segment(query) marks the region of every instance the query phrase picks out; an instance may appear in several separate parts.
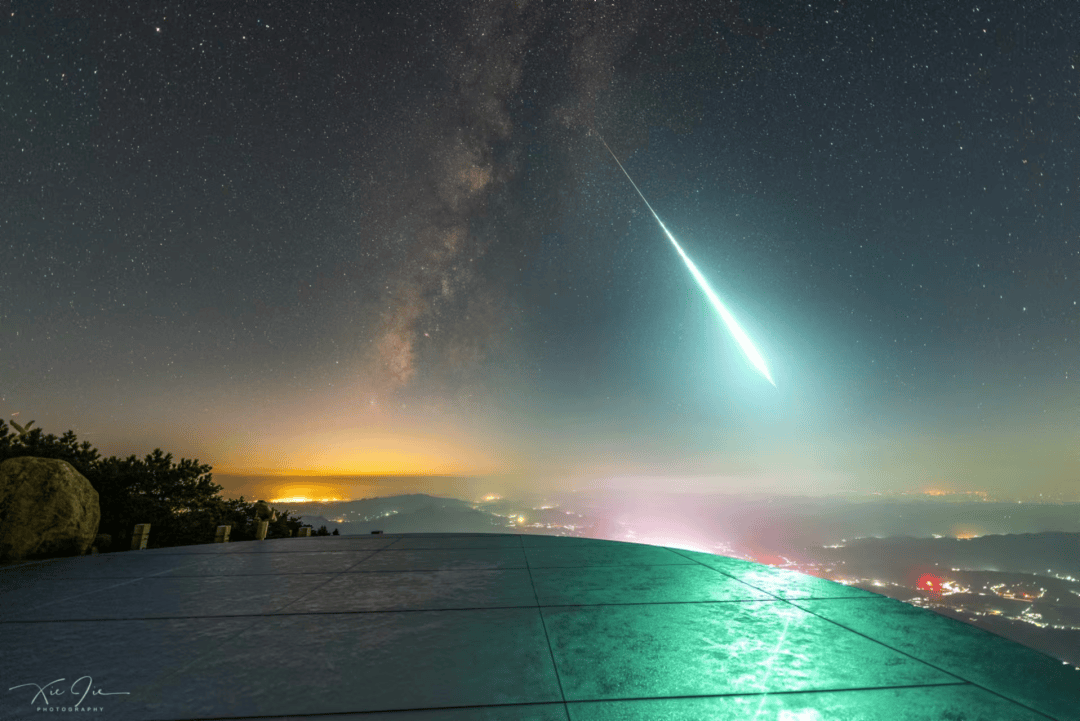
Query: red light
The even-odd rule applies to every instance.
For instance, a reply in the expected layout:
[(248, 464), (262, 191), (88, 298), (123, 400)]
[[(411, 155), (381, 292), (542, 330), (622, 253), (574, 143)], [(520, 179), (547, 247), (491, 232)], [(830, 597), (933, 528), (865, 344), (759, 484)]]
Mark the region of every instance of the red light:
[(932, 574), (922, 574), (918, 580), (916, 586), (917, 590), (925, 591), (934, 596), (940, 596), (941, 592), (941, 578)]

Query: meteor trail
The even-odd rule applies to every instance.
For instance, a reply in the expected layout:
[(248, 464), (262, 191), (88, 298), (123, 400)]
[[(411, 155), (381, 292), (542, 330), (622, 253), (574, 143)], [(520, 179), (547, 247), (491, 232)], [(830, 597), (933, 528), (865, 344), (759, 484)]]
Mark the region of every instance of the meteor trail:
[(589, 128), (596, 134), (648, 208), (689, 269), (692, 275), (721, 317), (741, 349), (753, 366), (775, 387), (775, 383), (771, 377), (763, 358), (746, 333), (709, 285), (704, 277), (660, 219), (638, 187), (599, 133)]

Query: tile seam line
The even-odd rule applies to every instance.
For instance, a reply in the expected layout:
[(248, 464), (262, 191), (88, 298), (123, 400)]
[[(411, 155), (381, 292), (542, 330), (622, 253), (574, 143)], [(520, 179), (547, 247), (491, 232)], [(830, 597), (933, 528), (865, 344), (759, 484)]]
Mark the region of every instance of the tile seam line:
[[(862, 636), (865, 638), (903, 655), (908, 656), (919, 662), (930, 666), (943, 673), (955, 678), (960, 679), (960, 683), (966, 683), (979, 688), (1004, 699), (1012, 703), (1028, 708), (1023, 704), (1000, 694), (990, 689), (984, 687), (979, 684), (965, 680), (955, 674), (936, 667), (934, 664), (918, 659), (903, 651), (894, 648), (876, 639), (871, 638), (862, 633), (846, 627), (829, 619), (825, 618), (814, 612), (804, 608), (797, 606), (788, 599), (777, 597), (773, 594), (762, 589), (758, 589), (750, 584), (740, 580), (737, 578), (720, 570), (702, 563), (696, 559), (687, 559), (698, 565), (704, 565), (711, 570), (729, 577), (761, 592), (773, 597), (774, 599), (794, 606), (801, 611), (818, 617), (851, 633)], [(350, 569), (355, 567), (358, 564), (372, 557), (373, 553), (384, 550), (394, 545), (404, 537), (399, 537), (394, 540), (394, 542), (378, 549), (365, 549), (363, 550), (373, 552), (362, 560), (350, 567)], [(109, 588), (112, 588), (130, 583), (141, 579), (150, 577), (149, 575), (136, 578), (130, 579), (120, 584), (115, 584)], [(883, 596), (879, 599), (874, 596), (863, 596), (842, 600), (858, 600), (863, 599), (880, 600), (888, 597)], [(166, 569), (168, 570), (155, 574), (151, 574), (151, 576), (158, 576), (177, 569)], [(1029, 709), (1034, 713), (1041, 715), (1046, 715), (1042, 712), (1038, 711), (1035, 709)], [(327, 575), (335, 576), (349, 571), (341, 571)], [(650, 565), (691, 565), (689, 564), (647, 564)], [(289, 575), (287, 574), (252, 574), (255, 575)], [(679, 549), (667, 549), (672, 551), (681, 556), (678, 552)], [(263, 616), (269, 615), (273, 616), (280, 615), (285, 615), (283, 614), (264, 614)], [(185, 554), (167, 554), (171, 556), (180, 555), (187, 555)], [(416, 609), (419, 610), (441, 610), (439, 609)], [(594, 604), (597, 605), (617, 605), (615, 604)], [(225, 618), (234, 618), (238, 616), (227, 616)], [(199, 554), (202, 555), (219, 555), (217, 554)], [(478, 549), (459, 549), (461, 550), (476, 550)], [(410, 550), (425, 550), (423, 549), (407, 549)], [(78, 596), (68, 597), (68, 599), (75, 598)], [(750, 599), (753, 600), (768, 600), (766, 599)], [(327, 579), (327, 583), (334, 579)], [(94, 593), (98, 591), (86, 592), (89, 593)], [(630, 605), (628, 604), (616, 604), (619, 605)], [(443, 550), (441, 549), (430, 549), (433, 550)], [(530, 579), (531, 577), (531, 566), (530, 569)], [(811, 600), (809, 599), (798, 599), (801, 600)], [(534, 586), (534, 596), (535, 594), (535, 584)], [(108, 590), (108, 588), (105, 589), (98, 589), (101, 590)], [(550, 649), (550, 639), (549, 641), (549, 651)], [(723, 601), (713, 601), (716, 602), (725, 602)], [(486, 609), (476, 609), (479, 610), (488, 610)], [(992, 636), (996, 636), (996, 634), (991, 634)], [(406, 550), (404, 549), (395, 549), (398, 550)], [(579, 568), (577, 567), (568, 567), (571, 568)], [(157, 619), (148, 619), (151, 620), (159, 620)], [(524, 549), (524, 545), (522, 544), (522, 548)], [(640, 564), (632, 564), (635, 565), (642, 565)], [(526, 606), (531, 608), (533, 606)], [(519, 537), (519, 543), (520, 541), (520, 535)], [(687, 557), (683, 556), (681, 557), (685, 558)], [(203, 558), (198, 560), (204, 560)], [(439, 570), (445, 570), (444, 568)], [(473, 568), (468, 570), (474, 570)], [(497, 568), (492, 570), (498, 570)], [(460, 550), (458, 549), (452, 549), (455, 550)], [(317, 552), (313, 550), (312, 552)]]
[[(946, 670), (931, 662), (918, 658), (911, 654), (865, 634), (821, 615), (811, 610), (800, 607), (785, 598), (776, 597), (781, 601), (805, 613), (812, 615), (844, 630), (862, 637), (874, 643), (882, 646), (922, 664), (926, 665), (944, 674), (991, 694), (1046, 718), (1051, 719), (1055, 718), (1043, 712), (1033, 708), (1022, 702), (1004, 695), (979, 683), (964, 678), (955, 673)], [(847, 601), (876, 600), (871, 597), (855, 597), (844, 599), (818, 599), (822, 600), (843, 600)], [(770, 593), (744, 581), (749, 586), (765, 593)], [(729, 575), (718, 569), (713, 569), (724, 575)], [(885, 596), (881, 596), (882, 599), (896, 600)], [(676, 553), (677, 549), (669, 549)], [(992, 637), (997, 635), (989, 632)], [(799, 599), (803, 600), (814, 600), (812, 599)], [(925, 611), (927, 609), (919, 609)]]
[(563, 701), (531, 701), (516, 703), (511, 703), (452, 706), (440, 706), (382, 709), (359, 711), (338, 711), (314, 714), (299, 714), (254, 716), (250, 715), (238, 716), (225, 716), (213, 717), (212, 721), (255, 721), (262, 718), (268, 721), (294, 721), (302, 719), (326, 719), (331, 720), (348, 716), (358, 716), (394, 714), (422, 713), (471, 709), (510, 709), (522, 707), (566, 705)]
[(856, 693), (905, 689), (932, 689), (951, 686), (970, 686), (965, 682), (949, 682), (940, 684), (916, 684), (851, 688), (812, 689), (789, 691), (686, 695), (583, 699), (563, 701), (530, 701), (517, 703), (479, 704), (452, 706), (437, 706), (358, 711), (332, 712), (316, 714), (290, 714), (284, 717), (279, 715), (255, 716), (215, 717), (215, 721), (230, 721), (230, 719), (265, 719), (269, 721), (332, 718), (347, 715), (368, 715), (394, 713), (409, 713), (474, 709), (510, 709), (523, 707), (542, 706), (648, 702), (653, 701), (675, 701), (720, 698), (732, 698), (787, 695), (837, 693)]
[[(205, 658), (217, 653), (217, 650), (211, 650), (197, 656), (187, 664), (160, 677), (154, 684), (159, 687), (164, 684), (170, 679), (196, 665)], [(252, 622), (229, 636), (226, 642), (232, 642), (255, 627), (259, 622), (268, 615), (263, 615), (249, 618), (256, 618)], [(342, 573), (330, 574), (330, 578), (282, 607), (284, 608), (311, 594), (334, 580), (333, 579)], [(402, 539), (398, 538), (393, 542), (381, 548), (371, 550), (371, 554), (356, 562), (360, 563)], [(209, 618), (205, 616), (198, 618)]]
[[(157, 573), (127, 578), (127, 580), (104, 587), (86, 591), (72, 596), (68, 596), (38, 605), (36, 608), (46, 608), (53, 605), (71, 600), (121, 587), (132, 583), (168, 573), (175, 569), (167, 569)], [(48, 580), (62, 581), (81, 580), (98, 580), (93, 577), (88, 577), (84, 579), (45, 579)]]
[[(705, 564), (683, 563), (644, 563), (622, 564), (604, 564), (557, 566), (507, 566), (496, 568), (425, 568), (353, 570), (360, 563), (369, 560), (383, 548), (353, 553), (369, 553), (366, 557), (342, 570), (312, 571), (301, 572), (237, 573), (175, 575), (171, 578), (187, 578), (198, 577), (235, 576), (255, 577), (262, 576), (319, 575), (346, 573), (395, 573), (481, 571), (524, 570), (534, 568), (538, 570), (555, 569), (681, 567), (688, 567)], [(134, 580), (180, 571), (183, 567), (175, 567), (158, 573), (136, 576), (104, 576), (92, 575), (63, 578), (45, 578), (41, 580), (71, 581), (123, 579)], [(739, 581), (737, 578), (709, 566), (705, 567)], [(205, 559), (199, 559), (200, 564)]]
[(538, 595), (532, 573), (525, 550), (521, 534), (517, 534), (522, 554), (525, 558), (526, 566), (529, 576), (531, 586), (533, 590), (537, 613), (541, 622), (545, 637), (545, 641), (547, 645), (560, 696), (563, 703), (563, 710), (567, 720), (570, 721), (569, 710), (566, 704), (566, 696), (563, 687), (557, 663), (555, 659), (550, 637), (539, 601)]
[[(831, 623), (849, 632), (862, 636), (875, 643), (901, 654), (970, 685), (1007, 701), (1053, 721), (1059, 721), (1045, 712), (1034, 708), (1023, 702), (1005, 695), (980, 683), (964, 678), (956, 673), (941, 668), (936, 664), (916, 657), (911, 654), (896, 648), (880, 640), (872, 638), (867, 635), (824, 617), (810, 610), (790, 604), (801, 610)], [(861, 599), (844, 599), (848, 600), (863, 600)]]
[(972, 685), (965, 682), (948, 682), (939, 684), (912, 684), (847, 688), (804, 689), (798, 690), (788, 690), (769, 692), (757, 692), (683, 695), (671, 696), (655, 696), (612, 698), (582, 699), (567, 701), (567, 704), (600, 704), (618, 702), (674, 701), (702, 699), (727, 698), (753, 698), (785, 695), (862, 693), (867, 692), (912, 689), (935, 689), (945, 687), (966, 687)]
[[(843, 693), (859, 693), (903, 689), (934, 689), (944, 687), (973, 687), (993, 694), (993, 692), (967, 681), (957, 681), (938, 684), (915, 684), (891, 686), (827, 689), (784, 690), (784, 691), (676, 696), (644, 697), (609, 699), (575, 700), (567, 701), (567, 706), (571, 704), (658, 701), (721, 698), (760, 697), (806, 694)], [(1050, 721), (1065, 721), (1046, 713), (1039, 711), (1007, 697), (1002, 697), (1006, 702), (1030, 711), (1034, 714)]]
[[(230, 614), (187, 616), (156, 616), (132, 618), (54, 619), (28, 619), (8, 621), (0, 621), (0, 627), (5, 624), (34, 623), (126, 622), (133, 621), (154, 621), (200, 619), (272, 618), (296, 616), (381, 614), (398, 613), (463, 612), (489, 611), (494, 610), (588, 608), (684, 605), (757, 603), (772, 603), (781, 604), (788, 603), (783, 599), (752, 599), (739, 599), (691, 601), (670, 601), (619, 603), (512, 605), (445, 608), (397, 608), (348, 610), (279, 612), (255, 614)], [(801, 599), (804, 600), (857, 600), (844, 598)], [(800, 608), (803, 612), (812, 613)]]

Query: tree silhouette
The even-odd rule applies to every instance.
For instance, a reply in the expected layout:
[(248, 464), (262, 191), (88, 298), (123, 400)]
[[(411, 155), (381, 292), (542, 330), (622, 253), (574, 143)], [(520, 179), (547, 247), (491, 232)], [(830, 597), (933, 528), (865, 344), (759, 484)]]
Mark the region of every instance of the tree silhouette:
[[(20, 433), (13, 436), (0, 418), (0, 462), (17, 457), (35, 457), (65, 460), (88, 480), (99, 495), (101, 518), (99, 533), (112, 535), (112, 549), (129, 550), (135, 524), (151, 523), (148, 548), (208, 543), (213, 540), (218, 525), (231, 525), (230, 541), (254, 540), (254, 502), (220, 498), (221, 486), (212, 482), (211, 466), (184, 459), (178, 464), (172, 464), (172, 454), (164, 454), (158, 449), (140, 461), (134, 454), (122, 460), (114, 456), (103, 459), (88, 441), (78, 445), (75, 434), (69, 430), (60, 439), (52, 434), (44, 436), (41, 428), (29, 430), (32, 420), (23, 427), (11, 422)], [(288, 512), (279, 512), (278, 517), (268, 528), (267, 538), (280, 538), (295, 535), (300, 526), (299, 517), (289, 517)]]

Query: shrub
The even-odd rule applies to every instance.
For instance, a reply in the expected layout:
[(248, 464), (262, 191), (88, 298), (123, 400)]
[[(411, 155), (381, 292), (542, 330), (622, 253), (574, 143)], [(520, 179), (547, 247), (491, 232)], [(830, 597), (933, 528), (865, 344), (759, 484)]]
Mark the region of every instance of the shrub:
[[(65, 460), (88, 480), (99, 495), (101, 518), (98, 531), (101, 536), (109, 536), (111, 549), (130, 550), (135, 524), (151, 523), (148, 548), (211, 543), (218, 525), (231, 525), (230, 541), (254, 540), (254, 503), (219, 497), (222, 486), (212, 483), (211, 466), (184, 459), (178, 464), (172, 464), (172, 455), (157, 449), (140, 462), (134, 454), (122, 460), (112, 456), (104, 460), (88, 441), (78, 446), (75, 434), (69, 430), (61, 439), (52, 434), (43, 437), (41, 428), (29, 430), (34, 420), (22, 427), (12, 422), (19, 433), (14, 436), (0, 419), (0, 461), (27, 456)], [(295, 536), (301, 521), (285, 511), (270, 524), (267, 538)]]

